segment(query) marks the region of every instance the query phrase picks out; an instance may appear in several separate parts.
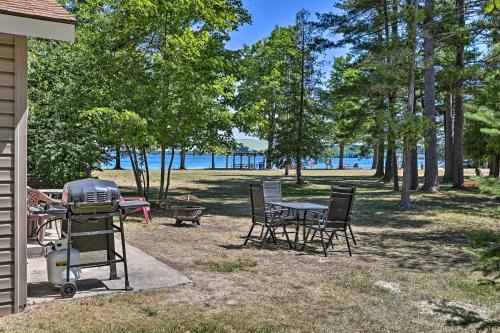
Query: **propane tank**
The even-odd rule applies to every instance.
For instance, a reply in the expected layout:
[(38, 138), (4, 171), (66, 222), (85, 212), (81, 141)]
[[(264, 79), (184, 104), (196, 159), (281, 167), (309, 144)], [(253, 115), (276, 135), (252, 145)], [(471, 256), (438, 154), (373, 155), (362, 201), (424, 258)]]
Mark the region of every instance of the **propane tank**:
[[(47, 270), (49, 282), (55, 286), (59, 286), (67, 282), (66, 280), (67, 270), (67, 239), (61, 239), (55, 242), (53, 251), (50, 252), (46, 257)], [(80, 253), (76, 249), (72, 248), (70, 250), (70, 261), (71, 265), (76, 265), (80, 264)], [(77, 280), (81, 277), (81, 268), (70, 268), (70, 282), (73, 282)]]

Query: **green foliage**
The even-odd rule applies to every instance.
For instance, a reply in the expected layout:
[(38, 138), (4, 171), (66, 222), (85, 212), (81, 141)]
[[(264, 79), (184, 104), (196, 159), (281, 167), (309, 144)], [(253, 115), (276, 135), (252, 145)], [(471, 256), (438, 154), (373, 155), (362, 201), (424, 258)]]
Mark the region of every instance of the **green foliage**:
[(482, 84), (473, 91), (473, 97), (466, 109), (466, 114), (467, 124), (464, 135), (465, 140), (464, 147), (466, 156), (476, 161), (482, 161), (491, 159), (500, 154), (500, 80), (498, 79), (500, 74), (500, 68), (497, 63), (496, 57), (500, 54), (500, 44), (493, 44), (491, 52), (486, 57), (486, 67), (478, 71)]
[(478, 184), (479, 190), (483, 193), (489, 194), (494, 198), (492, 199), (500, 200), (500, 178), (488, 177), (476, 177), (472, 179)]
[(500, 278), (500, 234), (491, 230), (483, 229), (475, 229), (469, 233), (468, 239), (469, 243), (469, 248), (466, 249), (466, 252), (474, 256), (481, 264), (479, 268), (482, 272), (484, 276), (490, 276), (494, 279)]
[(268, 159), (279, 165), (289, 164), (293, 160), (300, 165), (303, 158), (313, 158), (318, 159), (328, 154), (330, 145), (329, 127), (325, 125), (326, 120), (319, 93), (319, 74), (317, 59), (318, 49), (314, 42), (318, 36), (308, 18), (308, 12), (302, 11), (297, 14), (296, 25), (287, 27), (276, 27), (268, 37), (244, 48), (241, 61), (241, 79), (234, 105), (236, 110), (235, 120), (238, 127), (244, 132), (255, 135), (269, 142)]
[(236, 88), (234, 53), (225, 49), (225, 43), (229, 38), (229, 32), (251, 19), (239, 0), (112, 1), (91, 0), (87, 1), (64, 1), (64, 5), (77, 17), (76, 40), (74, 44), (32, 40), (30, 44), (30, 151), (29, 168), (42, 180), (59, 183), (87, 175), (94, 166), (109, 159), (108, 151), (125, 147), (132, 161), (138, 191), (142, 192), (141, 178), (140, 169), (146, 167), (146, 178), (149, 179), (146, 153), (150, 146), (159, 144), (163, 147), (182, 145), (186, 148), (219, 151), (232, 144), (232, 117), (228, 107)]
[(353, 61), (353, 56), (347, 56), (345, 57), (338, 57), (334, 59), (331, 75), (327, 83), (327, 89), (326, 96), (328, 109), (326, 112), (330, 120), (329, 124), (332, 126), (331, 131), (334, 143), (350, 144), (358, 140), (368, 129), (369, 123), (368, 118), (370, 109), (367, 107), (369, 100), (360, 92), (360, 87), (364, 78), (362, 72)]
[(484, 10), (484, 13), (487, 14), (491, 13), (496, 10), (500, 10), (500, 0), (487, 0), (486, 3)]
[(68, 181), (86, 177), (94, 167), (101, 159), (100, 151), (96, 144), (96, 136), (90, 124), (80, 121), (77, 111), (84, 102), (81, 94), (76, 92), (81, 88), (73, 77), (83, 78), (79, 67), (74, 67), (75, 62), (79, 59), (71, 47), (61, 43), (36, 41), (32, 40), (30, 44), (29, 93), (30, 109), (28, 135), (28, 170), (32, 172), (43, 182), (56, 186), (60, 186)]

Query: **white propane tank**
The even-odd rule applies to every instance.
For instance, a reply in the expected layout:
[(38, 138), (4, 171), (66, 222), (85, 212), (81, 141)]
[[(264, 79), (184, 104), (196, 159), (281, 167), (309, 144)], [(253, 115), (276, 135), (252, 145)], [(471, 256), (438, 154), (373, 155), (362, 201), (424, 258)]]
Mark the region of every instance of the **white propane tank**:
[[(66, 282), (66, 276), (67, 272), (66, 268), (67, 264), (67, 239), (61, 239), (55, 242), (55, 249), (46, 256), (46, 260), (48, 277), (49, 282), (55, 286), (60, 286)], [(80, 264), (80, 253), (76, 249), (70, 248), (70, 261), (71, 265), (76, 265)], [(71, 268), (70, 273), (70, 282), (73, 282), (77, 280), (81, 277), (81, 268)]]

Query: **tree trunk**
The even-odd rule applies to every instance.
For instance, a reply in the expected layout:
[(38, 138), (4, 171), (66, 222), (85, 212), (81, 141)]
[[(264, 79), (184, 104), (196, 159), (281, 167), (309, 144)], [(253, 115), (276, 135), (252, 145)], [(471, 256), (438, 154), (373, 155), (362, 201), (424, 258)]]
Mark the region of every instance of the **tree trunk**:
[(424, 32), (424, 92), (425, 99), (424, 106), (424, 116), (429, 120), (429, 126), (426, 131), (425, 167), (424, 182), (422, 189), (424, 191), (434, 192), (438, 190), (438, 167), (437, 144), (436, 118), (435, 95), (435, 75), (434, 60), (435, 46), (433, 34), (435, 4), (435, 0), (425, 0), (425, 7)]
[(419, 183), (419, 179), (418, 170), (419, 170), (418, 165), (418, 151), (415, 144), (413, 144), (411, 148), (410, 155), (411, 161), (410, 159), (411, 167), (411, 182), (410, 189), (413, 190), (418, 190)]
[(398, 167), (396, 150), (394, 149), (393, 149), (391, 154), (392, 158), (391, 166), (392, 170), (391, 175), (392, 173), (393, 186), (393, 190), (397, 192), (398, 190), (399, 192), (399, 182)]
[(121, 166), (121, 146), (117, 145), (115, 149), (115, 165), (114, 170), (123, 170), (123, 168)]
[[(389, 97), (390, 113), (389, 131), (390, 135), (390, 141), (388, 138), (388, 144), (392, 151), (391, 153), (392, 157), (391, 167), (392, 171), (391, 174), (393, 182), (393, 187), (394, 191), (399, 191), (399, 181), (397, 157), (396, 146), (396, 137), (395, 128), (397, 114), (396, 113), (396, 97), (398, 94), (398, 88), (399, 87), (395, 86)], [(399, 7), (399, 0), (392, 0), (392, 11), (393, 13), (391, 21), (391, 48), (394, 53), (398, 47), (399, 41), (398, 27)], [(394, 59), (395, 55), (393, 55), (391, 61), (390, 66), (396, 66), (396, 60)]]
[(411, 150), (410, 146), (407, 141), (405, 141), (403, 151), (403, 175), (402, 184), (401, 199), (398, 208), (403, 210), (407, 210), (412, 208), (410, 189), (411, 181), (410, 177), (411, 173)]
[(131, 146), (126, 145), (127, 152), (131, 161), (133, 174), (134, 174), (134, 179), (136, 183), (136, 188), (139, 195), (143, 195), (143, 189), (141, 177), (140, 170), (139, 166), (137, 162), (137, 158), (136, 151), (134, 146), (130, 147)]
[(229, 155), (226, 155), (226, 164), (225, 168), (228, 169), (229, 167)]
[[(394, 93), (392, 90), (388, 95), (388, 106), (389, 114), (387, 136), (387, 155), (385, 165), (385, 173), (382, 173), (384, 183), (385, 182), (389, 182), (393, 177), (393, 152), (395, 148), (395, 144), (393, 126), (394, 111), (393, 109)], [(384, 14), (385, 47), (387, 50), (394, 49), (395, 45), (395, 38), (397, 37), (397, 33), (392, 32), (392, 37), (389, 31), (389, 26), (388, 5), (387, 0), (383, 0)], [(385, 61), (388, 68), (392, 65), (393, 61), (387, 54)], [(396, 12), (396, 5), (394, 0), (392, 2), (393, 11)], [(379, 142), (379, 148), (380, 146), (380, 140)], [(391, 28), (394, 29), (394, 26)]]
[(186, 161), (186, 151), (184, 147), (182, 146), (181, 145), (180, 154), (180, 164), (179, 169), (181, 170), (185, 170), (186, 168), (185, 159)]
[(393, 179), (394, 171), (393, 162), (394, 158), (393, 157), (394, 149), (390, 148), (387, 149), (387, 153), (385, 163), (385, 171), (383, 179), (384, 182), (389, 182)]
[(379, 144), (377, 148), (378, 152), (377, 153), (377, 160), (376, 171), (374, 176), (377, 177), (382, 177), (384, 174), (384, 142), (383, 137), (380, 141), (379, 139)]
[[(407, 0), (407, 5), (409, 9), (410, 17), (407, 26), (407, 45), (409, 53), (408, 70), (408, 91), (407, 108), (405, 118), (408, 119), (414, 115), (415, 107), (415, 67), (416, 47), (417, 9), (416, 0)], [(405, 210), (412, 209), (411, 196), (411, 191), (412, 160), (411, 151), (416, 139), (410, 133), (406, 133), (403, 139), (403, 175), (401, 197), (399, 208)], [(407, 122), (408, 126), (411, 123)]]
[(377, 163), (378, 159), (377, 154), (378, 156), (378, 148), (375, 146), (373, 149), (372, 164), (371, 169), (376, 169), (377, 167)]
[(285, 176), (289, 176), (290, 162), (290, 161), (288, 158), (287, 161), (285, 163)]
[(454, 156), (453, 151), (454, 147), (453, 140), (453, 120), (452, 97), (450, 92), (446, 92), (445, 97), (445, 106), (444, 123), (445, 145), (445, 171), (443, 179), (445, 181), (453, 181), (453, 170)]
[(215, 154), (213, 151), (211, 154), (211, 169), (214, 170), (215, 168)]
[[(265, 167), (267, 169), (272, 169), (272, 162), (273, 148), (273, 144), (270, 140), (271, 136), (270, 134), (268, 137), (268, 147), (265, 155), (267, 156)], [(274, 134), (272, 137), (272, 140), (274, 140)]]
[(266, 153), (267, 158), (265, 166), (266, 169), (272, 169), (273, 154), (274, 148), (275, 135), (276, 127), (276, 114), (275, 107), (276, 107), (274, 104), (272, 111), (269, 115), (269, 132), (267, 136), (268, 144), (267, 150)]
[(500, 175), (500, 153), (492, 158), (491, 159), (489, 163), (489, 176), (492, 177), (498, 178)]
[(344, 168), (344, 151), (345, 145), (344, 143), (340, 143), (339, 146), (339, 165), (338, 169), (341, 170), (345, 169)]
[[(456, 86), (455, 107), (454, 132), (454, 172), (453, 187), (457, 189), (463, 188), (464, 184), (464, 177), (463, 162), (464, 158), (463, 145), (464, 115), (463, 93), (462, 89), (463, 83), (463, 79), (459, 78)], [(461, 41), (457, 47), (456, 60), (456, 66), (460, 72), (464, 69), (464, 43)], [(461, 28), (465, 27), (465, 9), (464, 0), (457, 0), (457, 12), (459, 19), (459, 24)], [(463, 75), (462, 72), (458, 75)]]
[(305, 95), (305, 29), (306, 28), (302, 27), (301, 44), (301, 68), (300, 91), (299, 118), (298, 119), (298, 131), (296, 151), (296, 182), (299, 186), (303, 184), (302, 177), (302, 143), (303, 127)]
[(495, 162), (495, 167), (493, 177), (498, 178), (500, 175), (500, 155), (496, 155)]
[(161, 146), (161, 161), (160, 180), (160, 185), (159, 202), (164, 201), (165, 196), (164, 193), (165, 175), (166, 151), (166, 147), (164, 143), (162, 143)]
[(480, 163), (479, 161), (475, 161), (474, 163), (475, 169), (475, 175), (479, 177), (483, 175), (482, 174), (480, 167)]
[(150, 174), (146, 147), (143, 144), (142, 148), (142, 152), (145, 170), (145, 174), (144, 191), (144, 196), (147, 200), (149, 196), (150, 184)]
[[(419, 182), (419, 178), (418, 171), (419, 173), (418, 162), (418, 148), (416, 139), (412, 140), (410, 150), (410, 156), (411, 160), (410, 161), (411, 165), (410, 184), (410, 190), (414, 190), (412, 191), (418, 190)], [(416, 116), (416, 108), (417, 102), (416, 93), (415, 91), (414, 98), (413, 111), (413, 115)], [(421, 98), (423, 104), (423, 98)]]
[(168, 167), (166, 183), (164, 194), (164, 198), (165, 200), (167, 199), (170, 185), (171, 172), (173, 163), (173, 161), (175, 154), (175, 145), (172, 145), (170, 159)]

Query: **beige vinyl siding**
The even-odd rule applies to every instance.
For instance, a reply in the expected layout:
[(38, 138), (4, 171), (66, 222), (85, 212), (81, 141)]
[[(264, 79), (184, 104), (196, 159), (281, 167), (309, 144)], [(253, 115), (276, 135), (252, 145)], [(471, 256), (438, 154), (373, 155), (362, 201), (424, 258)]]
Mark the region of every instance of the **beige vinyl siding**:
[(14, 303), (15, 273), (14, 265), (15, 251), (14, 199), (15, 169), (14, 149), (15, 145), (15, 138), (16, 82), (15, 43), (16, 39), (14, 35), (0, 34), (0, 315), (11, 313), (15, 311)]

